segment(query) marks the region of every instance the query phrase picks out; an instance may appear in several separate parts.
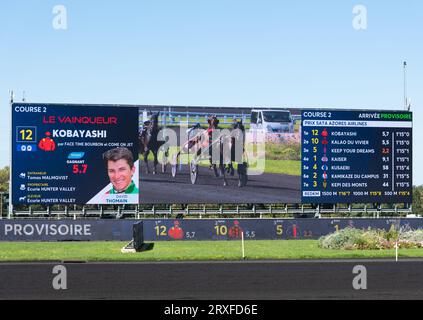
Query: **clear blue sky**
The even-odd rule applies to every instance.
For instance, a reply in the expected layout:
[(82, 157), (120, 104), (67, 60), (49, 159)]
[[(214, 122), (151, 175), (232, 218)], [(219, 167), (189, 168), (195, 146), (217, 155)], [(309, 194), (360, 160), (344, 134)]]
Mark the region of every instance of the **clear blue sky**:
[[(423, 4), (422, 0), (398, 1), (356, 1), (342, 0), (302, 1), (192, 0), (188, 1), (138, 0), (114, 1), (50, 0), (1, 0), (0, 5), (0, 168), (9, 163), (8, 89), (15, 89), (19, 100), (24, 89), (30, 102), (51, 102), (195, 105), (311, 107), (390, 109), (403, 109), (403, 61), (408, 60), (408, 89), (414, 112), (414, 184), (423, 184), (423, 169), (417, 164), (423, 153), (418, 147), (423, 138), (423, 112), (421, 108), (423, 101)], [(357, 31), (353, 27), (353, 7), (359, 4), (365, 5), (368, 11), (368, 30)], [(53, 7), (60, 4), (67, 8), (68, 30), (53, 29)]]

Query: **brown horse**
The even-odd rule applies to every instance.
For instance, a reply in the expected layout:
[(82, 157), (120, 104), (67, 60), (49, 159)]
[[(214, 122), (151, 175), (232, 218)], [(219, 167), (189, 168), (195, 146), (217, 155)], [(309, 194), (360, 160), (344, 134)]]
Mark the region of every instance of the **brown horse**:
[(245, 127), (242, 121), (233, 120), (232, 129), (230, 140), (230, 162), (226, 166), (226, 172), (233, 176), (235, 175), (235, 171), (233, 165), (234, 161), (237, 165), (238, 181), (238, 187), (243, 187), (247, 185), (248, 179), (247, 171), (248, 167), (248, 163), (244, 160), (245, 150)]
[[(224, 186), (227, 186), (228, 184), (225, 174), (225, 165), (223, 157), (223, 152), (225, 137), (220, 135), (216, 135), (216, 131), (220, 128), (218, 126), (220, 122), (216, 115), (208, 117), (208, 122), (209, 126), (206, 132), (208, 140), (208, 148), (210, 160), (211, 167), (214, 171), (215, 177), (222, 177)], [(219, 159), (218, 163), (219, 167), (219, 171), (217, 168), (217, 164), (213, 161), (213, 155), (217, 154), (219, 155)]]
[[(158, 120), (159, 115), (160, 114), (156, 113), (151, 116), (150, 121), (146, 121), (144, 124), (144, 128), (140, 134), (139, 140), (141, 153), (143, 154), (144, 160), (146, 167), (146, 173), (150, 173), (148, 162), (148, 156), (151, 151), (154, 156), (154, 161), (153, 174), (156, 174), (157, 170), (158, 158), (158, 152), (160, 148), (165, 142), (163, 141), (158, 141), (158, 135), (160, 131)], [(166, 150), (165, 156), (167, 156), (167, 152)]]

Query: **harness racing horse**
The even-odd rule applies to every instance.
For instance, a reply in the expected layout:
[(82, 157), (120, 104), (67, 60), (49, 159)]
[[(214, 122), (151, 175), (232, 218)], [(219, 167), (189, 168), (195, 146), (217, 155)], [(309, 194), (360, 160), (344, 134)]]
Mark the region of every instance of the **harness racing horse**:
[[(208, 117), (208, 122), (209, 126), (206, 132), (208, 139), (208, 148), (210, 160), (211, 167), (214, 171), (215, 177), (222, 177), (224, 186), (228, 185), (225, 173), (224, 153), (223, 151), (226, 137), (220, 135), (216, 135), (215, 132), (219, 129), (218, 125), (219, 121), (216, 115)], [(219, 163), (219, 172), (217, 169), (217, 165), (214, 158), (217, 153), (219, 157), (218, 165)]]
[[(223, 147), (224, 137), (219, 133), (218, 128), (219, 121), (216, 116), (210, 116), (207, 121), (209, 126), (207, 130), (203, 130), (199, 124), (193, 127), (188, 130), (188, 141), (184, 144), (179, 152), (173, 155), (172, 166), (172, 176), (175, 177), (177, 172), (177, 167), (181, 154), (187, 154), (190, 159), (190, 155), (194, 156), (189, 163), (191, 183), (195, 184), (197, 180), (198, 170), (198, 166), (201, 161), (208, 159), (210, 162), (210, 168), (213, 169), (215, 176), (223, 178), (224, 186), (228, 185), (225, 175), (225, 171), (222, 151)], [(219, 165), (219, 172), (217, 168), (217, 162)], [(216, 155), (218, 156), (216, 162)]]
[[(157, 170), (158, 158), (158, 152), (160, 148), (166, 141), (158, 141), (158, 136), (160, 129), (158, 120), (159, 116), (159, 112), (151, 115), (150, 121), (145, 121), (144, 126), (139, 138), (140, 146), (141, 153), (143, 154), (144, 160), (146, 167), (146, 173), (150, 173), (148, 162), (148, 155), (152, 152), (154, 156), (154, 161), (153, 174), (156, 174)], [(168, 154), (168, 150), (165, 151), (162, 167), (162, 172), (165, 172), (166, 168), (166, 158)]]
[(234, 169), (232, 163), (235, 162), (238, 164), (237, 171), (239, 175), (238, 187), (246, 186), (247, 182), (247, 162), (244, 162), (245, 146), (245, 128), (242, 122), (236, 122), (232, 127), (232, 133), (228, 130), (220, 131), (218, 126), (219, 121), (216, 115), (208, 117), (208, 130), (202, 130), (200, 125), (198, 124), (187, 131), (188, 135), (188, 141), (184, 143), (179, 152), (173, 155), (172, 166), (172, 176), (175, 177), (178, 169), (177, 168), (181, 154), (187, 154), (189, 160), (191, 154), (193, 157), (189, 163), (190, 175), (192, 184), (195, 184), (197, 180), (199, 162), (208, 159), (210, 162), (210, 167), (214, 172), (215, 177), (222, 177), (224, 186), (228, 185), (226, 177), (226, 168), (234, 176)]
[(226, 168), (227, 172), (232, 176), (234, 176), (234, 171), (233, 162), (237, 163), (238, 183), (238, 187), (242, 187), (246, 186), (248, 181), (248, 177), (247, 173), (248, 163), (244, 161), (245, 149), (245, 127), (241, 119), (240, 121), (235, 120), (232, 125), (231, 139), (230, 148), (231, 158), (229, 163)]

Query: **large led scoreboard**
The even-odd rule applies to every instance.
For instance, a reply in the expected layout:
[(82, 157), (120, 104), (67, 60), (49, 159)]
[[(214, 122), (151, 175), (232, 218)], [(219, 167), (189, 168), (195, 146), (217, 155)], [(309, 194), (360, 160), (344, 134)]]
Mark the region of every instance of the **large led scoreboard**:
[(323, 111), (310, 110), (302, 112), (302, 203), (412, 203), (412, 114), (408, 112), (375, 111), (347, 111), (331, 110)]
[[(238, 172), (227, 170), (227, 182), (224, 187), (222, 179), (214, 175), (209, 162), (198, 163), (196, 170), (199, 179), (190, 179), (191, 162), (174, 164), (168, 162), (166, 172), (155, 174), (147, 172), (144, 156), (145, 146), (140, 149), (140, 132), (144, 132), (147, 127), (145, 115), (157, 112), (146, 106), (91, 105), (13, 103), (12, 107), (12, 177), (11, 200), (14, 205), (93, 204), (202, 204), (285, 203), (300, 204), (371, 203), (412, 203), (412, 113), (403, 111), (380, 111), (360, 110), (298, 109), (294, 110), (260, 109), (246, 123), (244, 147), (248, 164), (248, 184), (238, 188)], [(167, 137), (175, 136), (175, 144), (165, 143), (170, 151), (182, 150), (190, 126), (181, 119), (179, 124), (165, 125), (168, 120), (163, 112), (160, 116), (160, 129), (167, 127), (163, 132), (164, 141), (173, 141)], [(224, 114), (219, 114), (221, 123), (229, 127)], [(238, 114), (238, 121), (249, 112), (243, 109)], [(294, 127), (293, 114), (302, 119)], [(180, 158), (192, 160), (195, 152)], [(117, 164), (123, 164), (123, 172), (118, 174)], [(171, 162), (175, 155), (170, 154), (166, 159)], [(187, 108), (194, 115), (199, 110)], [(120, 158), (107, 159), (112, 154)], [(260, 161), (263, 165), (259, 171), (257, 165)], [(204, 107), (204, 112), (215, 113)], [(177, 175), (170, 174), (176, 167)], [(254, 140), (261, 135), (264, 140)], [(201, 121), (198, 114), (195, 121)], [(260, 143), (264, 144), (258, 153)]]

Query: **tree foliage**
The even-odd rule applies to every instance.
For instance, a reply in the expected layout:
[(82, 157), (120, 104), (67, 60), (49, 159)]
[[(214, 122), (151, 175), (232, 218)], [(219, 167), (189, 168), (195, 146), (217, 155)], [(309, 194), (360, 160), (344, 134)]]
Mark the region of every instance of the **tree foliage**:
[(422, 199), (423, 195), (423, 186), (416, 186), (414, 187), (413, 188), (413, 213), (416, 214), (423, 214), (423, 203)]
[(9, 167), (4, 167), (6, 168), (0, 169), (0, 192), (8, 192), (9, 190), (9, 171), (10, 173)]

